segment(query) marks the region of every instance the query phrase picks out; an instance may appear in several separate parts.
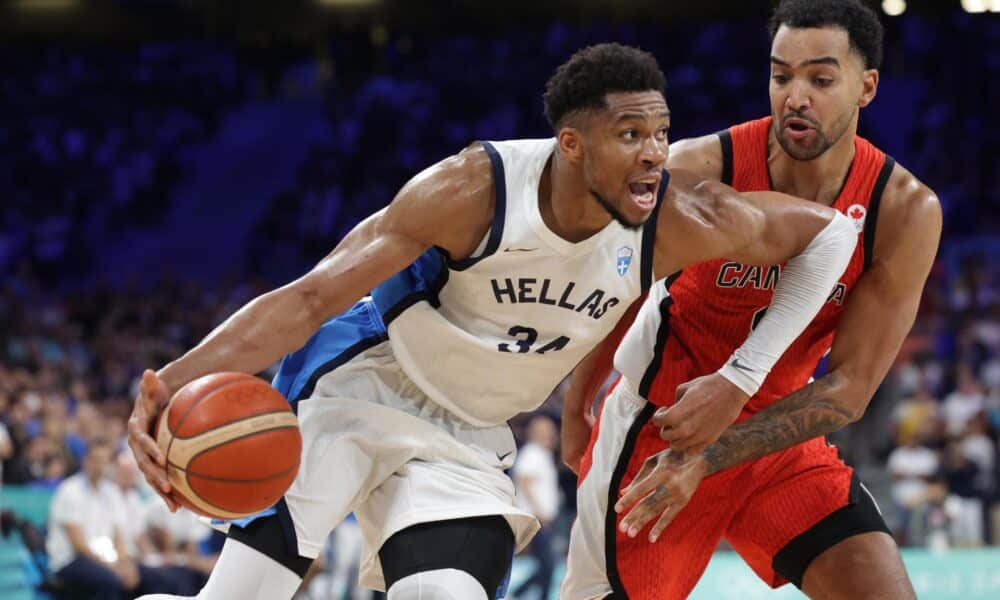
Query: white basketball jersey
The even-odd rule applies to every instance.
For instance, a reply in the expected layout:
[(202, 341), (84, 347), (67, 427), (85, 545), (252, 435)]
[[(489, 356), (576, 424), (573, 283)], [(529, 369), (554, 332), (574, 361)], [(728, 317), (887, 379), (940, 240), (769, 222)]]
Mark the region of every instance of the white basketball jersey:
[[(656, 212), (642, 229), (632, 231), (613, 221), (598, 233), (579, 243), (567, 242), (548, 229), (541, 217), (538, 199), (539, 179), (556, 146), (555, 139), (483, 142), (492, 164), (496, 197), (494, 222), (475, 257), (451, 262), (442, 250), (433, 249), (374, 291), (372, 297), (385, 324), (393, 352), (406, 374), (434, 401), (473, 424), (488, 426), (502, 423), (518, 413), (536, 409), (581, 359), (611, 331), (627, 307), (650, 286)], [(660, 196), (667, 185), (665, 171)]]

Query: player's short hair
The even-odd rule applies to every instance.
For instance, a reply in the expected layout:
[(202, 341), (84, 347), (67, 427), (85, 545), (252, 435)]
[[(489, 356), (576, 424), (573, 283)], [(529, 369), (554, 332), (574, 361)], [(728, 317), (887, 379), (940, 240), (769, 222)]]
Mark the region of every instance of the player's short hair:
[(578, 51), (565, 63), (559, 67), (547, 83), (543, 97), (546, 117), (553, 129), (558, 130), (566, 116), (579, 110), (607, 108), (606, 95), (610, 93), (658, 91), (663, 94), (666, 86), (665, 78), (655, 58), (649, 53), (636, 48), (615, 43), (604, 43), (587, 47)]
[(857, 0), (783, 0), (772, 15), (768, 26), (772, 41), (782, 24), (792, 28), (805, 28), (838, 27), (847, 31), (851, 47), (863, 58), (866, 69), (876, 69), (880, 67), (883, 55), (883, 27), (875, 11)]

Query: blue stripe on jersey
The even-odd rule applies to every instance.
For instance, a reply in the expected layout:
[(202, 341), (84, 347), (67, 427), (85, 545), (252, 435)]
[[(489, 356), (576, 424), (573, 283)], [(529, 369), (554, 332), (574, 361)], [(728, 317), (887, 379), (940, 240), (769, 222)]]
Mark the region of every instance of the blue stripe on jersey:
[(388, 339), (384, 325), (370, 300), (361, 300), (347, 311), (325, 322), (301, 349), (285, 357), (280, 364), (278, 372), (271, 384), (296, 406), (298, 401), (311, 395), (316, 383), (320, 377), (348, 361), (365, 349)]
[(386, 326), (404, 311), (418, 301), (425, 300), (436, 308), (440, 305), (438, 294), (447, 281), (448, 275), (445, 252), (437, 248), (432, 248), (422, 255), (408, 267), (385, 281), (374, 290), (371, 294), (382, 320)]
[(490, 159), (493, 178), (493, 185), (495, 193), (494, 212), (490, 233), (486, 248), (480, 255), (449, 263), (449, 267), (458, 271), (466, 270), (481, 260), (495, 253), (499, 247), (503, 234), (506, 217), (506, 194), (505, 171), (502, 158), (494, 146), (488, 142), (480, 142)]
[[(293, 410), (297, 410), (297, 403), (311, 395), (319, 378), (346, 363), (365, 350), (387, 340), (386, 329), (372, 301), (367, 299), (358, 302), (347, 311), (325, 322), (301, 349), (286, 356), (280, 363), (278, 371), (271, 384), (293, 404)], [(276, 506), (247, 517), (228, 522), (233, 525), (243, 528), (258, 519), (279, 513), (278, 508), (283, 505), (283, 498)], [(286, 536), (291, 535), (294, 542), (294, 528), (289, 535), (289, 528), (282, 523)], [(215, 524), (225, 524), (226, 520), (212, 519)]]

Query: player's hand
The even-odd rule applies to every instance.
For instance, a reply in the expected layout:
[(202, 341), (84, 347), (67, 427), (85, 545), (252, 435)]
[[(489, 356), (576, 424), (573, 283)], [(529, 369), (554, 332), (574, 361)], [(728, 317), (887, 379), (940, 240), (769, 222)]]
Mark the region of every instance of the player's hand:
[(750, 397), (720, 374), (715, 373), (689, 381), (677, 388), (675, 402), (671, 407), (657, 409), (652, 421), (661, 428), (660, 437), (671, 444), (676, 451), (691, 454), (701, 453), (707, 446), (715, 442), (725, 429), (733, 423)]
[(649, 542), (655, 542), (673, 519), (687, 504), (708, 471), (707, 463), (701, 454), (686, 456), (670, 449), (667, 449), (648, 458), (634, 480), (622, 490), (622, 494), (615, 506), (616, 513), (621, 513), (632, 507), (619, 524), (619, 530), (631, 537), (635, 537), (655, 517), (659, 517), (649, 534)]
[(595, 417), (589, 409), (581, 413), (570, 416), (564, 413), (561, 426), (561, 457), (563, 461), (575, 474), (579, 475), (580, 464), (590, 440), (591, 432), (595, 422)]
[(168, 402), (170, 395), (166, 385), (154, 371), (147, 369), (143, 374), (140, 385), (140, 391), (135, 401), (133, 412), (128, 423), (128, 443), (144, 476), (148, 482), (164, 501), (173, 513), (180, 506), (172, 496), (172, 489), (167, 479), (165, 455), (151, 436), (152, 425)]

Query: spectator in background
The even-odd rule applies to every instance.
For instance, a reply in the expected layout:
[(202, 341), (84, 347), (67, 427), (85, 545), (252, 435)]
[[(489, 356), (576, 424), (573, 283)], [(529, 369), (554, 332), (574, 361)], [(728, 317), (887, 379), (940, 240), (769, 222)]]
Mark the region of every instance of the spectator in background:
[(934, 478), (928, 483), (923, 500), (913, 509), (907, 533), (907, 545), (911, 546), (924, 547), (936, 552), (944, 551), (951, 546), (950, 536), (955, 514), (954, 506), (949, 501), (947, 482), (940, 478)]
[[(154, 497), (146, 514), (145, 524), (152, 542), (157, 564), (161, 564), (173, 579), (177, 594), (195, 596), (205, 584), (218, 556), (217, 551), (207, 555), (201, 551), (201, 543), (212, 534), (212, 530), (193, 513), (187, 510), (180, 510), (172, 514), (164, 503)], [(134, 462), (134, 458), (130, 455), (135, 474), (139, 481), (143, 481)]]
[(982, 386), (976, 378), (971, 367), (968, 363), (963, 362), (958, 365), (956, 373), (957, 381), (956, 389), (944, 399), (942, 407), (942, 415), (945, 421), (946, 431), (949, 436), (960, 436), (964, 431), (968, 422), (985, 407), (985, 398)]
[(83, 464), (82, 472), (64, 481), (56, 490), (50, 509), (47, 548), (52, 572), (69, 590), (90, 592), (93, 598), (103, 600), (117, 600), (125, 597), (126, 592), (136, 589), (140, 583), (139, 567), (128, 556), (124, 534), (126, 528), (120, 495), (113, 483), (104, 478), (111, 463), (113, 450), (109, 442), (102, 440), (92, 440)]
[(13, 456), (14, 452), (13, 442), (6, 426), (1, 420), (0, 422), (0, 489), (2, 489), (3, 464), (10, 460)]
[(902, 444), (891, 452), (888, 462), (888, 469), (893, 478), (892, 497), (895, 504), (906, 510), (911, 510), (922, 502), (926, 496), (928, 480), (939, 471), (939, 458), (935, 451), (923, 445), (923, 436), (915, 434), (906, 440), (901, 440)]
[(920, 389), (916, 394), (901, 401), (894, 410), (893, 421), (897, 443), (901, 445), (908, 445), (915, 436), (927, 440), (936, 435), (939, 421), (939, 405), (933, 396), (925, 389)]
[(951, 516), (950, 539), (955, 546), (981, 546), (983, 535), (982, 527), (983, 517), (983, 508), (976, 482), (979, 475), (979, 467), (968, 459), (960, 442), (954, 440), (946, 447), (943, 474), (949, 490), (947, 501), (952, 505), (949, 512)]
[(557, 515), (560, 504), (557, 467), (555, 451), (558, 439), (558, 432), (554, 421), (542, 413), (532, 418), (528, 425), (527, 442), (519, 450), (513, 469), (517, 506), (535, 515), (541, 523), (541, 529), (531, 541), (530, 552), (536, 562), (536, 568), (533, 574), (511, 594), (517, 599), (529, 589), (535, 587), (539, 589), (541, 600), (548, 600), (555, 560), (553, 552), (550, 526)]
[(139, 481), (145, 481), (141, 478), (134, 456), (129, 452), (119, 452), (115, 461), (114, 483), (117, 487), (121, 498), (122, 526), (121, 532), (130, 555), (146, 557), (153, 552), (153, 547), (147, 535), (148, 515), (150, 511), (150, 505), (139, 488)]

